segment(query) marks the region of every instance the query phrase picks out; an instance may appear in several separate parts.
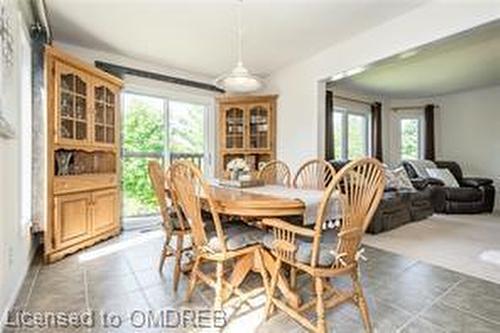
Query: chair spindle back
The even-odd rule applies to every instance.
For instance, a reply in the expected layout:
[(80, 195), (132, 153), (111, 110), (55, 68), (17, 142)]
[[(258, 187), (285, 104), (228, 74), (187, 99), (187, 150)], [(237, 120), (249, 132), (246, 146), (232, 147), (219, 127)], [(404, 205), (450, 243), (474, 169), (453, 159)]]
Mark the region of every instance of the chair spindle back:
[(385, 178), (382, 164), (378, 160), (371, 158), (366, 158), (351, 162), (339, 171), (335, 176), (325, 192), (323, 200), (318, 211), (318, 215), (315, 227), (317, 234), (313, 242), (313, 251), (311, 265), (316, 265), (320, 250), (321, 234), (329, 230), (321, 230), (324, 223), (325, 211), (330, 200), (335, 199), (339, 200), (341, 215), (341, 222), (337, 237), (336, 249), (332, 249), (339, 259), (333, 265), (342, 266), (353, 264), (357, 261), (357, 255), (362, 237), (370, 222), (378, 206), (383, 194), (385, 183)]
[(164, 228), (168, 236), (171, 236), (174, 228), (169, 212), (169, 206), (167, 202), (169, 198), (166, 194), (165, 187), (166, 184), (164, 174), (162, 168), (158, 162), (152, 160), (148, 162), (148, 171), (149, 175), (153, 188), (157, 202), (159, 206)]
[(267, 162), (264, 166), (258, 173), (258, 179), (262, 180), (265, 185), (279, 185), (288, 186), (290, 185), (291, 175), (289, 168), (286, 163), (278, 160)]
[(331, 164), (326, 161), (322, 159), (313, 159), (305, 163), (300, 167), (295, 176), (292, 183), (293, 187), (298, 188), (307, 189), (324, 190), (332, 180), (335, 174), (335, 170)]
[(214, 210), (214, 204), (211, 195), (209, 186), (204, 180), (200, 170), (191, 162), (187, 161), (176, 161), (171, 167), (171, 176), (173, 187), (177, 196), (181, 210), (191, 227), (194, 244), (196, 248), (203, 250), (206, 246), (208, 241), (205, 227), (205, 223), (202, 216), (202, 198), (204, 198), (211, 212), (216, 233), (220, 244), (222, 244), (222, 252), (226, 251), (223, 232), (218, 213)]

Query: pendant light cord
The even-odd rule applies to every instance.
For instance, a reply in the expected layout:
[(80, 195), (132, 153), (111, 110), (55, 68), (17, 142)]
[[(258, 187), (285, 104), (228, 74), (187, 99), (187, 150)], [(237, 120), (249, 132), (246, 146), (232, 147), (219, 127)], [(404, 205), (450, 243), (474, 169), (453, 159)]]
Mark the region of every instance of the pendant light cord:
[(239, 4), (238, 7), (237, 18), (238, 32), (237, 30), (238, 42), (238, 65), (242, 65), (242, 16), (242, 12), (243, 0), (238, 0)]

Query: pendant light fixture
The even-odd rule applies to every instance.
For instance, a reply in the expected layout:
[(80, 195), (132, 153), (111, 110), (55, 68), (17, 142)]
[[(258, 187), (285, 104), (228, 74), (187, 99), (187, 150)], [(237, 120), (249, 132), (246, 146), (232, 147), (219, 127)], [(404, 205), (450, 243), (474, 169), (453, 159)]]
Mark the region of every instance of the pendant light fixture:
[(242, 59), (242, 12), (243, 0), (239, 0), (238, 15), (238, 25), (237, 29), (238, 39), (238, 61), (236, 67), (229, 73), (218, 78), (215, 82), (216, 85), (228, 92), (237, 93), (248, 93), (253, 92), (261, 88), (263, 85), (260, 79), (253, 75), (244, 67)]

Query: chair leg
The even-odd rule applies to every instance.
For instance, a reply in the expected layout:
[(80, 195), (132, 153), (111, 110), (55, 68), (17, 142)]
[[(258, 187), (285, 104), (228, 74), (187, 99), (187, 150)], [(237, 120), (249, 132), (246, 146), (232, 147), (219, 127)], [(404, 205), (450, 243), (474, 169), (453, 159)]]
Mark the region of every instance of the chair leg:
[(217, 263), (216, 261), (216, 275), (215, 296), (215, 304), (214, 306), (216, 310), (221, 310), (222, 308), (223, 296), (223, 263), (222, 261), (218, 261)]
[(296, 267), (292, 266), (290, 268), (290, 285), (291, 289), (296, 289), (297, 277), (297, 271)]
[(178, 289), (178, 285), (181, 271), (181, 264), (183, 245), (183, 236), (184, 235), (181, 234), (177, 235), (176, 247), (175, 258), (174, 279), (173, 281), (174, 285), (174, 289), (175, 293)]
[(360, 279), (359, 273), (357, 270), (351, 274), (351, 277), (353, 282), (353, 286), (355, 297), (355, 302), (359, 309), (365, 328), (365, 332), (372, 332), (372, 327), (369, 312), (368, 306), (364, 295)]
[(255, 254), (259, 265), (259, 272), (261, 276), (263, 282), (264, 288), (266, 295), (268, 295), (270, 291), (269, 284), (269, 280), (266, 269), (264, 261), (261, 250), (257, 250)]
[(164, 264), (168, 254), (170, 239), (168, 236), (163, 246), (163, 247), (160, 259), (159, 267), (159, 271), (160, 275), (162, 273)]
[(267, 320), (270, 316), (272, 314), (273, 308), (273, 298), (275, 293), (278, 280), (278, 277), (281, 266), (281, 259), (277, 257), (276, 262), (275, 271), (270, 274), (272, 274), (271, 279), (271, 283), (269, 289), (269, 294), (268, 292), (265, 308), (265, 319)]
[(186, 299), (185, 299), (187, 302), (190, 301), (193, 292), (196, 285), (199, 266), (201, 259), (199, 255), (195, 254), (196, 256), (194, 264), (191, 272), (189, 284), (188, 289), (186, 295)]
[(315, 289), (317, 301), (316, 305), (317, 319), (317, 332), (320, 333), (326, 333), (327, 331), (325, 317), (324, 301), (323, 296), (324, 289), (323, 282), (322, 278), (316, 277), (314, 283), (315, 281)]

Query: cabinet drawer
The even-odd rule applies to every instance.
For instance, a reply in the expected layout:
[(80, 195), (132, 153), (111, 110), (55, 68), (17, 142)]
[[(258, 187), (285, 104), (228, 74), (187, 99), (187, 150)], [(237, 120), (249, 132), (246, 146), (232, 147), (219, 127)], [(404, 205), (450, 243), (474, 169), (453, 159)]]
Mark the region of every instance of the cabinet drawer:
[(54, 177), (54, 192), (56, 195), (69, 193), (86, 191), (95, 189), (111, 187), (117, 186), (117, 175), (113, 174), (101, 174), (97, 175), (89, 175), (67, 176), (62, 176)]

